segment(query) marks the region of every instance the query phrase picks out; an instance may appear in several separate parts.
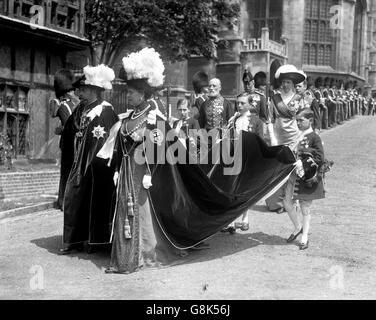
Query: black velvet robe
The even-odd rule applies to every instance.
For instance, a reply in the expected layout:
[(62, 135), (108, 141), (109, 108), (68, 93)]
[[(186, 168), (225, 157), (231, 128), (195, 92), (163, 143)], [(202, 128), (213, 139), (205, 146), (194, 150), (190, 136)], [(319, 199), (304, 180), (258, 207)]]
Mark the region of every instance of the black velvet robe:
[[(107, 167), (107, 161), (96, 157), (96, 155), (103, 145), (108, 136), (111, 127), (118, 119), (112, 107), (108, 104), (103, 107), (101, 114), (92, 119), (83, 131), (83, 136), (71, 168), (65, 191), (64, 204), (64, 227), (63, 242), (69, 244), (77, 243), (87, 241), (92, 244), (110, 243), (110, 235), (113, 212), (112, 203), (115, 189), (112, 177), (114, 173), (113, 167)], [(78, 131), (80, 118), (84, 110), (92, 109), (99, 105), (102, 101), (96, 101), (88, 105), (80, 104), (75, 110), (72, 115), (68, 120), (64, 130), (64, 139), (71, 152), (73, 152), (74, 138)], [(104, 130), (103, 137), (98, 138), (93, 134), (94, 127)]]
[[(288, 177), (294, 168), (295, 158), (289, 147), (282, 146), (268, 147), (264, 141), (254, 133), (242, 132), (242, 143), (238, 146), (241, 150), (234, 151), (234, 145), (223, 143), (222, 148), (231, 148), (231, 154), (235, 153), (240, 165), (240, 171), (235, 170), (230, 174), (224, 172), (225, 168), (232, 168), (222, 161), (214, 166), (208, 177), (199, 165), (191, 164), (181, 164), (157, 163), (152, 170), (152, 187), (148, 190), (155, 217), (164, 234), (175, 247), (181, 249), (189, 248), (206, 239), (222, 229), (253, 205), (264, 197)], [(169, 149), (172, 143), (179, 143), (179, 141), (169, 142), (167, 141), (159, 147)]]

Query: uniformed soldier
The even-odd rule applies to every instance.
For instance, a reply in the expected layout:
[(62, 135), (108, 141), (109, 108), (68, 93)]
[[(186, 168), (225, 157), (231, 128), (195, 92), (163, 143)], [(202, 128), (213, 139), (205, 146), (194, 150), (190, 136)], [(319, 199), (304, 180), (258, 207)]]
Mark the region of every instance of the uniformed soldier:
[(266, 124), (269, 123), (269, 115), (268, 108), (266, 100), (265, 91), (261, 88), (265, 87), (266, 90), (266, 75), (264, 72), (260, 72), (255, 75), (255, 79), (249, 71), (250, 70), (245, 70), (243, 77), (243, 81), (245, 92), (250, 93), (251, 107), (253, 113), (257, 114), (262, 121)]
[(321, 128), (324, 129), (328, 129), (328, 109), (325, 103), (325, 99), (322, 93), (322, 92), (324, 88), (323, 83), (323, 79), (322, 77), (318, 77), (315, 81), (315, 85), (313, 89), (312, 90), (314, 94), (316, 99), (319, 103), (320, 111), (320, 116), (322, 120), (321, 124)]
[(306, 77), (308, 78), (301, 83), (296, 85), (296, 92), (300, 94), (303, 98), (304, 100), (304, 104), (306, 108), (310, 108), (313, 111), (314, 115), (312, 126), (315, 131), (318, 132), (321, 130), (321, 121), (319, 104), (314, 94), (312, 89), (313, 85), (313, 81), (311, 77)]
[(333, 90), (330, 90), (331, 80), (328, 76), (324, 80), (324, 89), (322, 90), (322, 94), (325, 99), (325, 103), (328, 109), (328, 126), (331, 127), (335, 125), (337, 118), (337, 105), (334, 100), (334, 95)]
[[(55, 118), (55, 117), (59, 118), (60, 122), (59, 126), (55, 128), (55, 134), (61, 136), (65, 125), (68, 119), (79, 102), (78, 98), (74, 94), (74, 89), (72, 84), (74, 80), (74, 75), (70, 70), (62, 69), (57, 71), (54, 77), (54, 87), (56, 99), (50, 100), (49, 104), (51, 117)], [(56, 204), (57, 208), (62, 209), (63, 205), (64, 194), (66, 183), (73, 161), (72, 153), (66, 150), (69, 148), (63, 148), (64, 143), (63, 138), (60, 138), (59, 146), (61, 150), (61, 161), (60, 178), (58, 195), (58, 199)]]

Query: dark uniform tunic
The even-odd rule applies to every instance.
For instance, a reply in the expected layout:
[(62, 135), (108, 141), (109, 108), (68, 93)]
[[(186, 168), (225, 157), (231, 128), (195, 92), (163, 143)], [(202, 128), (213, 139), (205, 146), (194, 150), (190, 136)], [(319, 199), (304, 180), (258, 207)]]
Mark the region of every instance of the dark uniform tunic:
[(229, 119), (234, 115), (234, 111), (232, 106), (230, 102), (221, 96), (219, 96), (214, 99), (208, 99), (201, 105), (199, 117), (198, 122), (199, 120), (200, 127), (205, 129), (209, 131), (214, 128), (222, 128), (226, 126)]
[[(61, 151), (61, 159), (60, 178), (59, 185), (58, 198), (57, 202), (60, 209), (63, 209), (64, 195), (67, 180), (72, 166), (73, 160), (73, 154), (66, 145), (64, 146), (63, 136), (61, 136), (59, 144)], [(60, 105), (57, 111), (56, 116), (61, 120), (61, 126), (57, 127), (55, 133), (61, 135), (64, 129), (65, 124), (75, 108), (77, 103), (70, 98), (69, 95), (64, 95), (60, 101)]]
[(263, 91), (258, 89), (255, 89), (254, 91), (250, 93), (252, 100), (252, 108), (254, 111), (263, 122), (266, 123), (269, 121), (269, 114), (265, 95)]
[[(305, 200), (309, 201), (310, 200), (321, 199), (325, 197), (325, 193), (324, 188), (322, 177), (318, 174), (318, 181), (312, 184), (308, 184), (301, 178), (297, 177), (295, 185), (294, 195), (294, 199)], [(320, 167), (324, 162), (324, 152), (322, 143), (321, 139), (315, 132), (311, 132), (306, 135), (303, 140), (299, 143), (298, 148), (298, 157), (300, 152), (308, 152), (312, 154), (312, 158), (316, 164)]]

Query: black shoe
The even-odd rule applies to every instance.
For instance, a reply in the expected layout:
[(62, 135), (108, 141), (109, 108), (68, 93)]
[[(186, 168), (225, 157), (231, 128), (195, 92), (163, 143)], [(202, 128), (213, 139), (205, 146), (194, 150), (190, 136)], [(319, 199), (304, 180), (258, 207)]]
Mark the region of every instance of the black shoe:
[(299, 248), (299, 250), (304, 250), (308, 248), (309, 241), (306, 242), (308, 243), (300, 243)]
[(73, 245), (69, 245), (66, 247), (59, 249), (59, 253), (62, 255), (66, 255), (72, 253), (72, 251), (82, 251), (83, 249), (83, 245), (81, 244), (71, 244)]
[(295, 234), (291, 234), (287, 240), (285, 241), (289, 243), (293, 241), (302, 233), (303, 233), (303, 228), (301, 228), (301, 229), (298, 233), (294, 235)]

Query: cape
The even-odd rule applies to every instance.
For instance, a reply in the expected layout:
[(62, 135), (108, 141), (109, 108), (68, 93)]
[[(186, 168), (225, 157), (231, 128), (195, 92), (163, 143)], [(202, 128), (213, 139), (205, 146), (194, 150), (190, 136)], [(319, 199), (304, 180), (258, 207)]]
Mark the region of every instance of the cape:
[[(295, 167), (296, 159), (290, 148), (283, 146), (268, 147), (264, 141), (255, 134), (248, 132), (242, 132), (242, 143), (236, 144), (230, 139), (223, 139), (222, 148), (226, 148), (234, 154), (239, 161), (235, 167), (222, 160), (216, 164), (207, 176), (199, 164), (175, 163), (169, 161), (160, 161), (160, 155), (165, 154), (165, 160), (173, 153), (174, 144), (182, 144), (179, 140), (169, 141), (165, 139), (154, 145), (157, 150), (151, 154), (157, 154), (154, 165), (150, 165), (152, 173), (152, 185), (148, 190), (148, 194), (151, 205), (151, 212), (155, 217), (161, 230), (172, 245), (179, 249), (185, 249), (190, 248), (218, 232), (256, 203), (272, 194), (284, 184)], [(105, 145), (100, 153), (101, 158), (107, 159), (111, 157), (111, 148)], [(169, 123), (165, 122), (165, 133), (170, 129)], [(174, 145), (181, 150), (186, 150), (183, 146)], [(149, 138), (151, 134), (145, 133), (145, 139)], [(111, 136), (107, 142), (110, 146)], [(156, 129), (150, 126), (151, 132)], [(192, 157), (188, 152), (187, 157)]]

